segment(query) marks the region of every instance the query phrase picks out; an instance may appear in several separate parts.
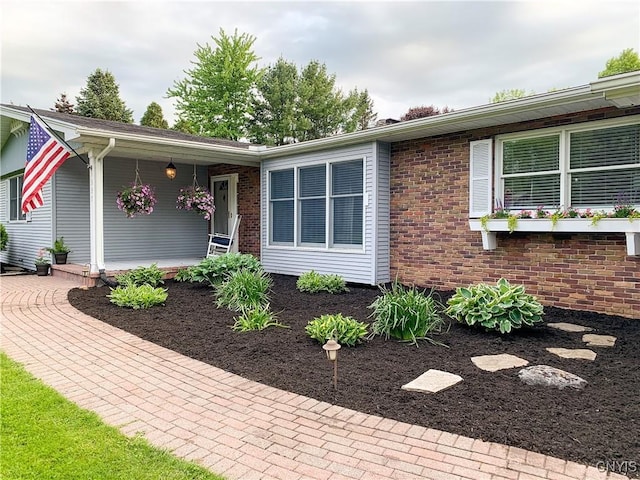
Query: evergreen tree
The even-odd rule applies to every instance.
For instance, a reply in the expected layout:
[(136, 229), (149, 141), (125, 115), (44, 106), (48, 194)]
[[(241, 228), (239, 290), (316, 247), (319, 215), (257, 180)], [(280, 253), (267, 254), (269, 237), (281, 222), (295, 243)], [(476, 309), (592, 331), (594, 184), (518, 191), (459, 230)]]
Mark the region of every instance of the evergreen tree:
[(65, 113), (70, 114), (74, 113), (73, 107), (75, 106), (68, 101), (66, 93), (61, 93), (60, 99), (57, 99), (55, 105), (54, 110), (60, 113)]
[(99, 67), (88, 78), (86, 87), (80, 91), (80, 95), (76, 97), (78, 114), (87, 117), (118, 121), (126, 123), (133, 123), (133, 114), (132, 110), (127, 109), (125, 103), (120, 99), (119, 92), (119, 87), (116, 83), (114, 76), (108, 71), (102, 71)]
[(237, 31), (230, 37), (220, 28), (219, 38), (213, 38), (215, 49), (208, 44), (199, 45), (194, 54), (197, 60), (193, 61), (194, 68), (185, 71), (187, 78), (174, 82), (173, 88), (168, 89), (168, 96), (177, 99), (176, 109), (179, 119), (193, 125), (197, 134), (206, 136), (239, 140), (248, 134), (248, 120), (252, 115), (252, 108), (254, 101), (255, 85), (261, 74), (261, 70), (256, 65), (258, 58), (252, 50), (256, 38), (247, 34), (238, 35)]
[(140, 121), (140, 125), (145, 126), (153, 127), (157, 128), (168, 129), (168, 122), (164, 119), (162, 109), (160, 105), (155, 102), (151, 102), (148, 107)]
[(640, 70), (640, 58), (637, 52), (633, 48), (629, 48), (622, 51), (618, 57), (611, 58), (606, 62), (605, 69), (598, 74), (598, 78), (600, 78), (628, 72)]

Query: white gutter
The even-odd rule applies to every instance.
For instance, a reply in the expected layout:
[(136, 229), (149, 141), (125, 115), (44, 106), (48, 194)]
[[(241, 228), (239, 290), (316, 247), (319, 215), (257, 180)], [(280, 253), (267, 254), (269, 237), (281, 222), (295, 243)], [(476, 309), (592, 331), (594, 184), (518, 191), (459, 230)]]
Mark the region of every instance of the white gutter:
[(91, 254), (90, 273), (95, 273), (104, 272), (105, 268), (104, 253), (104, 178), (103, 161), (105, 157), (115, 146), (116, 141), (115, 138), (110, 138), (107, 146), (97, 154), (93, 154), (95, 150), (89, 150), (88, 155), (89, 159), (90, 179), (90, 240)]

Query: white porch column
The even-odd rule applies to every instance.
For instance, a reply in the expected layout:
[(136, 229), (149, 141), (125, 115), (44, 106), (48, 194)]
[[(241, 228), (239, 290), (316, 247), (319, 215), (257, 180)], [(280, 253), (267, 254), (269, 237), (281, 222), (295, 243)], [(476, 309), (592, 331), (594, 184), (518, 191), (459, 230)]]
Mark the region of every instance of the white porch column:
[(97, 273), (105, 269), (104, 254), (104, 192), (104, 158), (108, 152), (112, 150), (115, 145), (115, 139), (111, 138), (107, 146), (103, 150), (99, 152), (93, 149), (88, 152), (90, 172), (89, 176), (90, 186), (90, 241), (91, 251), (90, 273)]

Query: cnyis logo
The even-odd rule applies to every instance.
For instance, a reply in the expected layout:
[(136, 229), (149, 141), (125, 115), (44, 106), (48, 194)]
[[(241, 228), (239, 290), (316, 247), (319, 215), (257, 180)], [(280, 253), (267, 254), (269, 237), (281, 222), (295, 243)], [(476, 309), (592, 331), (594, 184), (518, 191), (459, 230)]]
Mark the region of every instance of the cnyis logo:
[(634, 461), (605, 460), (607, 461), (600, 461), (596, 463), (596, 467), (599, 471), (604, 472), (612, 472), (624, 474), (635, 473), (639, 471), (638, 463)]

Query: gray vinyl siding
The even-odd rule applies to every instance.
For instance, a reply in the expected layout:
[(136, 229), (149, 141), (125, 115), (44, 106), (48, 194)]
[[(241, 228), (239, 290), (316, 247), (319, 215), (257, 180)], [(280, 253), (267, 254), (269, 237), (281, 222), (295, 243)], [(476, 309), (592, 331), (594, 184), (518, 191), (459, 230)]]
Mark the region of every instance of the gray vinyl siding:
[[(0, 218), (6, 229), (9, 236), (9, 240), (6, 251), (1, 253), (2, 262), (21, 267), (30, 270), (35, 270), (34, 262), (39, 250), (52, 246), (52, 180), (48, 181), (43, 188), (42, 193), (44, 205), (34, 211), (27, 217), (28, 221), (9, 221), (9, 178), (4, 178), (0, 183)], [(28, 135), (25, 133), (17, 137), (12, 135), (7, 141), (3, 148), (0, 157), (0, 170), (3, 176), (18, 171), (23, 170), (26, 162), (26, 148)]]
[(390, 144), (386, 143), (377, 143), (377, 170), (376, 175), (378, 184), (376, 190), (377, 198), (375, 202), (377, 209), (376, 259), (376, 271), (377, 283), (385, 283), (391, 281), (390, 272), (390, 165), (391, 151)]
[[(389, 275), (385, 261), (379, 262), (380, 247), (376, 248), (376, 231), (379, 227), (377, 198), (380, 198), (380, 189), (385, 187), (379, 187), (374, 173), (381, 168), (377, 144), (372, 142), (356, 146), (263, 161), (261, 171), (261, 183), (263, 187), (261, 193), (261, 261), (266, 271), (273, 273), (296, 275), (312, 270), (321, 273), (340, 274), (349, 282), (374, 285), (387, 279)], [(365, 158), (365, 206), (363, 247), (355, 249), (290, 247), (286, 246), (270, 246), (268, 240), (269, 229), (268, 173), (272, 169), (306, 166), (324, 162), (348, 161)], [(382, 243), (383, 249), (388, 248), (388, 233)], [(388, 170), (388, 156), (383, 162)], [(387, 185), (386, 201), (388, 210), (388, 185)]]
[(56, 172), (54, 179), (55, 200), (53, 204), (53, 212), (54, 238), (64, 237), (64, 242), (71, 250), (68, 257), (68, 263), (85, 264), (90, 262), (90, 213), (89, 170), (82, 160), (74, 156), (68, 159)]
[[(157, 200), (153, 214), (128, 218), (116, 206), (117, 192), (134, 182), (135, 177), (136, 159), (106, 158), (104, 162), (104, 240), (105, 262), (108, 269), (109, 261), (139, 261), (141, 265), (148, 261), (172, 258), (205, 257), (207, 245), (208, 223), (204, 217), (193, 212), (176, 209), (176, 199), (180, 188), (192, 185), (193, 165), (177, 164), (177, 177), (172, 181), (165, 176), (165, 164), (158, 162), (139, 161), (139, 172), (142, 182), (149, 184), (154, 188)], [(207, 167), (199, 167), (198, 172), (198, 181), (200, 185), (207, 186)]]

